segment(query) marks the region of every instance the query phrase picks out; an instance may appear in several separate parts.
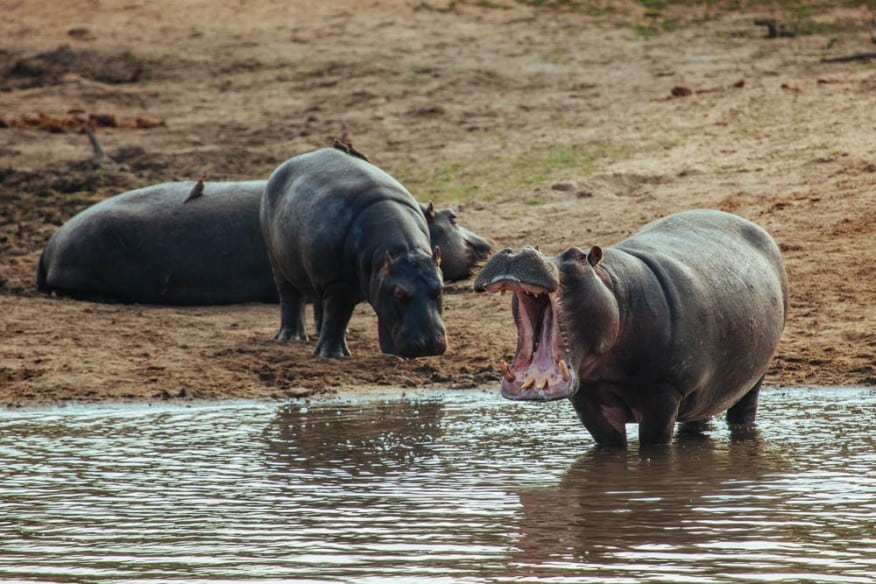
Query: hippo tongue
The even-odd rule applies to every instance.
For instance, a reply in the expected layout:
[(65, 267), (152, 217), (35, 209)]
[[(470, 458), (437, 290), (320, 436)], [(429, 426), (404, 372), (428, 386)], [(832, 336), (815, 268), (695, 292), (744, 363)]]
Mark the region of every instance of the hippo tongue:
[(515, 293), (518, 301), (518, 348), (516, 357), (507, 374), (503, 373), (502, 393), (506, 398), (520, 400), (553, 400), (568, 397), (574, 388), (572, 376), (565, 361), (566, 355), (562, 348), (558, 320), (559, 307), (555, 296), (544, 291), (533, 293), (520, 287)]

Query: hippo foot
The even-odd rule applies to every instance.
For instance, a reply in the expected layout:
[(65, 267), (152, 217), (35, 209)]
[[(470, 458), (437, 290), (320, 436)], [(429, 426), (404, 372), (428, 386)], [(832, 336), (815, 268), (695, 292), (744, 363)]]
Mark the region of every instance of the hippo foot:
[(307, 334), (304, 332), (282, 327), (275, 336), (275, 340), (284, 341), (301, 341), (306, 342), (309, 340)]
[(314, 350), (314, 355), (321, 358), (331, 358), (340, 359), (351, 356), (351, 353), (345, 341), (340, 342), (342, 343), (326, 343), (320, 342)]

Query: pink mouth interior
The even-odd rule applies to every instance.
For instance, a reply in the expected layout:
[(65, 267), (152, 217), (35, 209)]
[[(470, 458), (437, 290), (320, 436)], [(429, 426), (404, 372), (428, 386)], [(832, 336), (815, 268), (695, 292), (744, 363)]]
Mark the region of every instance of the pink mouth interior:
[(568, 363), (565, 335), (558, 317), (561, 308), (557, 294), (548, 294), (544, 289), (534, 285), (513, 281), (502, 280), (485, 286), (489, 292), (513, 291), (518, 299), (518, 351), (513, 362), (507, 370), (503, 371), (502, 390), (506, 397), (515, 397), (519, 399), (559, 399), (570, 395), (574, 387), (574, 373)]

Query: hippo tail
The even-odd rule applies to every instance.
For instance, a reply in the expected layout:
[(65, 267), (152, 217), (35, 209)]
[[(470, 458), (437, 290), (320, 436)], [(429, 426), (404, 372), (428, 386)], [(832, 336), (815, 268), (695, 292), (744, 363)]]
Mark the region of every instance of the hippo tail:
[(45, 263), (45, 249), (41, 254), (39, 259), (37, 271), (36, 283), (38, 292), (49, 294), (51, 291), (47, 283), (47, 269)]

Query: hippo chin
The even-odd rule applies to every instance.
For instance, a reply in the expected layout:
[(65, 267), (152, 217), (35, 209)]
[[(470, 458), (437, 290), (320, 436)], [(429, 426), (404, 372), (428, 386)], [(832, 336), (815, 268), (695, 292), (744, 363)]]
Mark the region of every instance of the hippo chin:
[(441, 250), (431, 245), (427, 221), (420, 206), (400, 183), (377, 167), (357, 157), (329, 148), (294, 157), (277, 168), (268, 180), (262, 200), (260, 224), (280, 297), (281, 323), (277, 340), (306, 340), (303, 315), (305, 299), (313, 299), (318, 340), (314, 353), (321, 357), (343, 357), (350, 354), (344, 335), (355, 305), (367, 300), (377, 313), (380, 347), (383, 352), (409, 358), (443, 353), (447, 347), (442, 316)]
[(527, 246), (518, 254), (507, 248), (495, 254), (479, 272), (474, 285), (475, 291), (513, 292), (512, 309), (518, 329), (517, 354), (512, 364), (502, 363), (501, 394), (510, 399), (544, 401), (569, 398), (581, 420), (598, 444), (626, 444), (625, 423), (638, 422), (640, 444), (670, 442), (675, 421), (703, 421), (726, 409), (729, 423), (754, 422), (759, 388), (784, 328), (788, 303), (787, 278), (778, 247), (763, 229), (741, 217), (717, 211), (698, 210), (679, 213), (650, 223), (629, 238), (604, 250), (596, 245), (586, 252), (574, 247), (550, 258)]

